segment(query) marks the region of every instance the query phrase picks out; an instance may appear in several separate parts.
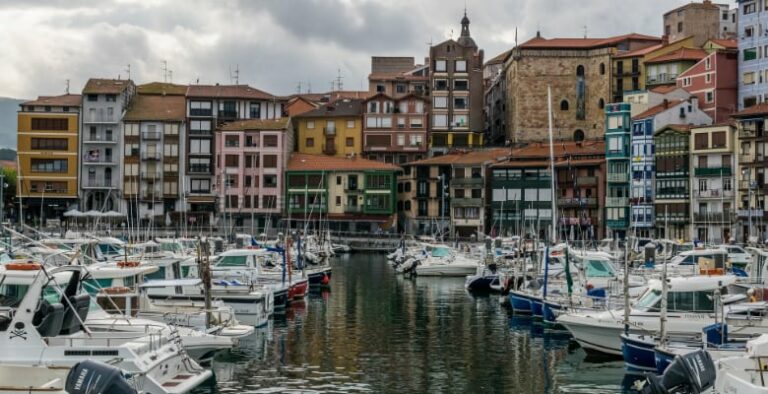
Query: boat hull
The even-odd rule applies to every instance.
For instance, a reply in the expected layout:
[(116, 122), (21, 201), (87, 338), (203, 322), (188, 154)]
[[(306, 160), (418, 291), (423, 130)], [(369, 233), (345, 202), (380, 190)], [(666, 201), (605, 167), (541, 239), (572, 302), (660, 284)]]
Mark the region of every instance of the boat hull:
[(510, 305), (515, 313), (531, 314), (532, 312), (531, 300), (527, 297), (516, 292), (510, 292), (508, 297), (509, 299)]
[(655, 372), (657, 368), (657, 364), (654, 349), (656, 344), (654, 339), (646, 336), (631, 334), (621, 334), (622, 348), (622, 353), (627, 371), (636, 373)]

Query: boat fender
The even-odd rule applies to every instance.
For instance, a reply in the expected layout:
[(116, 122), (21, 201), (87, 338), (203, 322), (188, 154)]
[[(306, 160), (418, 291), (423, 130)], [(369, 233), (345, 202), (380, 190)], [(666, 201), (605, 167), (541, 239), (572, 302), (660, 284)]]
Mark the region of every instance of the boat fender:
[(41, 265), (32, 261), (26, 261), (28, 262), (23, 262), (9, 263), (4, 266), (8, 270), (24, 271), (39, 270), (41, 267)]
[(330, 280), (329, 278), (325, 273), (322, 280), (322, 284), (324, 285), (328, 285), (328, 284)]
[(138, 261), (119, 261), (121, 262), (117, 262), (117, 267), (122, 268), (127, 268), (138, 267), (141, 263)]

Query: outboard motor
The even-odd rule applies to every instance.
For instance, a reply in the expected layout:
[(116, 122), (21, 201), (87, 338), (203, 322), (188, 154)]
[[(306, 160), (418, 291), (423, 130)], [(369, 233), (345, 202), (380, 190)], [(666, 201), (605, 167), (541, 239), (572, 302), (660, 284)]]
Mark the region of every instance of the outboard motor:
[(120, 369), (114, 367), (101, 362), (91, 360), (87, 360), (76, 364), (70, 371), (67, 377), (65, 387), (66, 392), (70, 394), (136, 394), (139, 392), (132, 387)]
[(717, 373), (714, 362), (709, 353), (705, 350), (699, 350), (688, 354), (676, 357), (661, 376), (649, 375), (647, 378), (648, 385), (644, 387), (642, 393), (647, 394), (660, 394), (675, 393), (698, 394), (714, 386)]

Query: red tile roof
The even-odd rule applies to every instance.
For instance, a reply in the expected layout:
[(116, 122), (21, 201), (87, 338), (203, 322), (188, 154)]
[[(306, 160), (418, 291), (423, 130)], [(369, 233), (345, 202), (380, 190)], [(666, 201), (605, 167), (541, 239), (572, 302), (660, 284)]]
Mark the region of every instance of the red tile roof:
[(683, 61), (699, 61), (707, 56), (707, 52), (701, 49), (683, 47), (674, 51), (645, 61), (646, 64), (664, 63), (668, 62)]
[[(599, 165), (604, 162), (605, 148), (605, 142), (602, 140), (592, 140), (579, 143), (572, 141), (560, 141), (553, 144), (553, 154), (555, 158), (555, 166), (558, 167), (582, 165)], [(539, 143), (535, 143), (527, 146), (513, 149), (510, 155), (509, 160), (495, 164), (491, 167), (498, 168), (514, 168), (537, 167), (545, 167), (549, 166), (550, 148), (550, 144)]]
[(185, 95), (189, 86), (176, 84), (159, 82), (150, 82), (150, 83), (139, 85), (137, 87), (137, 94), (175, 95)]
[(510, 148), (496, 148), (487, 150), (452, 153), (433, 157), (404, 164), (409, 166), (414, 165), (473, 165), (482, 164), (488, 161), (497, 161), (506, 159), (510, 153)]
[(254, 119), (234, 121), (226, 123), (219, 127), (218, 130), (223, 131), (233, 131), (256, 130), (282, 130), (287, 129), (290, 120), (287, 116), (286, 118), (276, 119)]
[(694, 125), (688, 124), (669, 124), (664, 126), (657, 130), (656, 130), (655, 134), (662, 132), (668, 129), (670, 129), (679, 132), (686, 133), (690, 132), (691, 128), (695, 127)]
[(634, 120), (642, 119), (652, 117), (656, 115), (685, 101), (686, 100), (680, 99), (675, 100), (667, 100), (655, 106), (649, 108), (645, 111), (637, 115), (632, 118)]
[(535, 37), (519, 46), (523, 49), (552, 49), (571, 48), (588, 49), (615, 46), (626, 40), (651, 40), (662, 41), (657, 37), (632, 33), (624, 35), (606, 38), (560, 38), (546, 39), (542, 37)]
[(512, 49), (511, 49), (501, 53), (493, 58), (489, 60), (484, 65), (499, 64), (503, 63), (512, 52)]
[(359, 171), (374, 170), (397, 171), (402, 169), (395, 165), (378, 161), (369, 160), (356, 156), (352, 158), (298, 153), (293, 153), (290, 158), (286, 171)]
[(736, 49), (738, 48), (738, 44), (736, 40), (728, 39), (711, 39), (710, 42), (727, 49)]
[(625, 58), (638, 57), (643, 56), (649, 53), (664, 47), (664, 43), (658, 43), (660, 44), (652, 45), (647, 47), (634, 50), (630, 51), (621, 52), (617, 54), (614, 58), (618, 59), (619, 58)]
[(362, 116), (362, 100), (356, 99), (349, 99), (343, 98), (320, 106), (314, 109), (295, 116), (297, 118), (322, 118), (349, 117)]
[(683, 89), (675, 85), (662, 85), (654, 88), (650, 89), (651, 92), (662, 94), (666, 94), (673, 91), (677, 89)]
[(128, 86), (130, 82), (129, 80), (109, 79), (99, 79), (93, 78), (88, 80), (83, 90), (82, 94), (118, 94), (124, 91)]
[(768, 103), (762, 103), (746, 108), (743, 110), (732, 115), (732, 117), (738, 118), (749, 117), (757, 115), (768, 115)]
[(186, 100), (184, 96), (176, 95), (149, 95), (139, 94), (134, 97), (123, 119), (127, 121), (184, 121), (186, 114)]
[(190, 85), (185, 94), (190, 97), (211, 98), (232, 98), (255, 99), (269, 100), (276, 99), (274, 95), (246, 85), (220, 85)]
[(64, 106), (79, 107), (81, 106), (82, 96), (77, 94), (64, 94), (66, 95), (54, 96), (40, 96), (35, 100), (30, 101), (19, 104), (22, 106)]

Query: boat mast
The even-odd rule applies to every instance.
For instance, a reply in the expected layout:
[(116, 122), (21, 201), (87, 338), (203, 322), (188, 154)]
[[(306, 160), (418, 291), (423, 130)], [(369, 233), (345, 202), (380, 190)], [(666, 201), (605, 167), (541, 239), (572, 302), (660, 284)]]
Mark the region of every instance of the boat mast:
[[(664, 257), (662, 273), (662, 292), (661, 299), (660, 322), (660, 345), (662, 348), (666, 348), (667, 336), (666, 324), (667, 316), (667, 296), (668, 292), (667, 273), (667, 256), (665, 255)], [(669, 219), (667, 215), (668, 205), (665, 208), (665, 223)]]
[(548, 85), (548, 120), (549, 148), (551, 171), (551, 214), (552, 216), (551, 241), (554, 245), (557, 241), (557, 236), (556, 232), (557, 222), (555, 192), (555, 166), (554, 159), (552, 113), (551, 89), (551, 85)]

